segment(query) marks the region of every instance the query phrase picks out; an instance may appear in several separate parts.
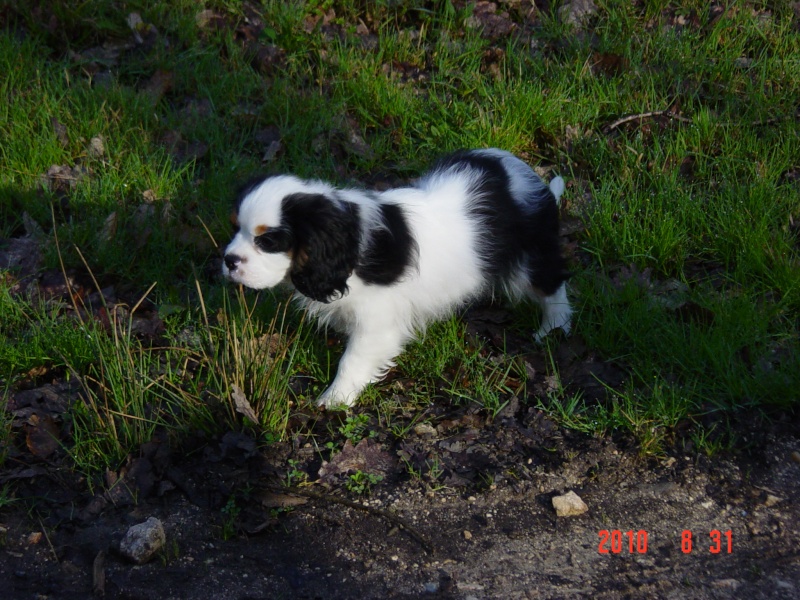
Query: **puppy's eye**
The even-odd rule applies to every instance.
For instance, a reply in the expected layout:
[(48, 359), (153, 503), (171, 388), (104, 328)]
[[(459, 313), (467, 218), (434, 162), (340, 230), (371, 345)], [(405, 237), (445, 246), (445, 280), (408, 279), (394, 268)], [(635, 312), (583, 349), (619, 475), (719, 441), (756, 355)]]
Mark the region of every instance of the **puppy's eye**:
[(287, 229), (270, 229), (268, 232), (255, 237), (254, 242), (257, 248), (263, 252), (268, 253), (288, 252), (291, 248), (292, 241), (290, 232)]

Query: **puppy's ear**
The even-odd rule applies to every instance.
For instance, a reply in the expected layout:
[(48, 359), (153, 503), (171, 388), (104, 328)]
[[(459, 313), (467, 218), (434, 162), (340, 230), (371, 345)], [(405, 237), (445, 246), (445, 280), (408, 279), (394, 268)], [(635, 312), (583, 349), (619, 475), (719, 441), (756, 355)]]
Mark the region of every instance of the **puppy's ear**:
[(299, 193), (284, 197), (282, 206), (284, 218), (294, 237), (293, 261), (289, 274), (293, 284), (300, 293), (314, 300), (327, 303), (347, 293), (346, 281), (357, 265), (360, 233), (358, 208), (349, 203), (340, 203), (322, 194), (307, 194)]

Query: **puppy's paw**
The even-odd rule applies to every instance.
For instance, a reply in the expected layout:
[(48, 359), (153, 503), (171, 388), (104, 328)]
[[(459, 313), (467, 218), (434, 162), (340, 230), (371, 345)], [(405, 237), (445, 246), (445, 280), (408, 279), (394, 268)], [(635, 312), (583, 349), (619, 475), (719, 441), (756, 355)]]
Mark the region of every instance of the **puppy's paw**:
[(357, 397), (357, 393), (345, 393), (334, 385), (332, 385), (321, 394), (317, 400), (317, 406), (328, 408), (349, 408), (354, 404)]
[(549, 333), (555, 329), (561, 329), (566, 337), (569, 335), (571, 330), (571, 325), (568, 319), (567, 321), (558, 325), (550, 326), (542, 326), (537, 332), (534, 336), (534, 340), (538, 343), (542, 343), (544, 339)]

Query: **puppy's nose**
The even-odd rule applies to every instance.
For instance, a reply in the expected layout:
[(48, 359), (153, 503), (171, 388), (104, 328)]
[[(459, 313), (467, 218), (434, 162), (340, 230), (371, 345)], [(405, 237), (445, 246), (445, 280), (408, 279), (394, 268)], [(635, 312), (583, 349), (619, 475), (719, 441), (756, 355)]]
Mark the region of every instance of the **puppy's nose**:
[(224, 256), (224, 262), (229, 271), (232, 272), (236, 270), (238, 266), (242, 261), (242, 259), (240, 256), (233, 254), (229, 254)]

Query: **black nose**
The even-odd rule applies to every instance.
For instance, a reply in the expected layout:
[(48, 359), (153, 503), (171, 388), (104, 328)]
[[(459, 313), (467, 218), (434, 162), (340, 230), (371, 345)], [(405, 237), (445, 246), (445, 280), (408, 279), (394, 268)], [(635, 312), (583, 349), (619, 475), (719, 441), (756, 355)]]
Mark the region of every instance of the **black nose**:
[(241, 257), (237, 255), (233, 254), (229, 254), (224, 257), (225, 266), (227, 266), (228, 270), (232, 272), (236, 270), (238, 266), (242, 261)]

